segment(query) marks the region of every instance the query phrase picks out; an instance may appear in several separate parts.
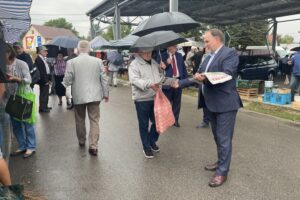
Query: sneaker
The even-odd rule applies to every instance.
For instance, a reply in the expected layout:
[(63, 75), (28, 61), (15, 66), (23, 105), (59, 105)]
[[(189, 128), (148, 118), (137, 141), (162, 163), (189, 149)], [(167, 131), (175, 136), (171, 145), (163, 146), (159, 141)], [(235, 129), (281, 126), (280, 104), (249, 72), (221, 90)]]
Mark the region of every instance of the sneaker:
[(160, 150), (158, 146), (154, 143), (154, 144), (151, 145), (151, 150), (154, 152), (159, 152)]
[(152, 151), (150, 150), (144, 150), (144, 156), (149, 159), (154, 158), (154, 155)]

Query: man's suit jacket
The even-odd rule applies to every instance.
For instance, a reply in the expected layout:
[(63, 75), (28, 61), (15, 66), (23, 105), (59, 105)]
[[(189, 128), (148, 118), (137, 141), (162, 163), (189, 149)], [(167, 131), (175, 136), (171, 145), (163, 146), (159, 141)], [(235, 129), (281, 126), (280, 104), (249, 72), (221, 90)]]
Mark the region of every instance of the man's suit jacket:
[[(180, 77), (179, 78), (180, 80), (183, 79), (187, 78), (187, 72), (182, 55), (180, 53), (176, 52), (175, 54), (177, 65), (177, 66), (179, 73)], [(163, 52), (165, 53), (162, 53), (162, 60), (165, 64), (166, 65), (165, 74), (166, 77), (173, 77), (173, 72), (172, 65), (167, 63), (167, 59), (169, 58), (169, 54), (167, 52)], [(159, 61), (158, 63), (160, 63)]]
[[(205, 104), (209, 111), (214, 112), (227, 112), (231, 111), (236, 110), (243, 106), (240, 98), (237, 92), (236, 87), (236, 83), (237, 69), (239, 61), (238, 55), (237, 55), (236, 51), (230, 48), (223, 46), (217, 53), (214, 57), (207, 71), (208, 72), (223, 72), (233, 77), (232, 80), (219, 84), (213, 85), (207, 81), (204, 82), (203, 93)], [(198, 72), (205, 72), (208, 63), (210, 59), (209, 55), (203, 62), (200, 66)]]
[(44, 61), (39, 57), (41, 56), (37, 56), (35, 60), (35, 64), (38, 69), (40, 73), (40, 80), (38, 82), (39, 85), (44, 85), (49, 82), (49, 75), (47, 74), (46, 67)]

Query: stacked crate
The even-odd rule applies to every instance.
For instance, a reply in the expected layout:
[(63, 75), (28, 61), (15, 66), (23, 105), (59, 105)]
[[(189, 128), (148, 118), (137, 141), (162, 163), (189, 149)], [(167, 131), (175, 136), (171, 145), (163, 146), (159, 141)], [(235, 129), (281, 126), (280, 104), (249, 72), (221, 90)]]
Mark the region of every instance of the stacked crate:
[(245, 98), (257, 98), (258, 94), (258, 90), (259, 84), (260, 81), (256, 80), (237, 80), (236, 84), (237, 90), (240, 96), (240, 97)]

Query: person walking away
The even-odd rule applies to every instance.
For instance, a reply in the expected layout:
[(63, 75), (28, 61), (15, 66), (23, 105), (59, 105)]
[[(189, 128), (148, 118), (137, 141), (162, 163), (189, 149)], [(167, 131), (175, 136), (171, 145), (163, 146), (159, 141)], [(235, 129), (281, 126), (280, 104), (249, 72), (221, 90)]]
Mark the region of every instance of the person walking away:
[[(166, 52), (162, 53), (162, 60), (166, 66), (164, 70), (165, 72), (165, 76), (168, 77), (172, 77), (177, 79), (180, 80), (187, 78), (187, 72), (182, 55), (181, 54), (177, 52), (177, 45), (168, 47)], [(179, 117), (181, 106), (181, 102), (182, 90), (181, 88), (163, 87), (163, 91), (169, 100), (171, 104), (175, 119), (175, 124), (173, 125), (180, 128)]]
[(197, 47), (193, 46), (192, 45), (191, 49), (187, 54), (185, 60), (185, 66), (189, 69), (193, 69), (193, 65), (192, 60), (193, 57), (197, 51)]
[(108, 103), (109, 95), (109, 90), (108, 81), (107, 77), (103, 71), (103, 64), (101, 59), (94, 57), (90, 56), (89, 52), (91, 48), (89, 42), (85, 40), (83, 40), (78, 43), (78, 48), (79, 56), (68, 61), (64, 78), (62, 83), (65, 87), (72, 86), (72, 93), (74, 105), (75, 120), (76, 126), (76, 132), (79, 144), (80, 147), (84, 147), (86, 140), (86, 127), (85, 125), (86, 111), (88, 114), (90, 122), (89, 143), (89, 153), (93, 156), (98, 156), (98, 144), (100, 132), (99, 126), (100, 112), (100, 103), (103, 99)]
[(46, 61), (47, 53), (48, 55), (47, 48), (44, 46), (41, 46), (37, 47), (37, 52), (38, 54), (35, 60), (35, 64), (39, 70), (40, 74), (40, 79), (38, 82), (39, 87), (40, 87), (39, 106), (39, 112), (44, 113), (50, 112), (50, 111), (52, 108), (48, 106), (49, 96), (49, 86), (51, 77), (50, 73), (50, 69), (47, 62)]
[[(66, 95), (66, 89), (62, 84), (61, 82), (63, 81), (64, 75), (66, 68), (66, 62), (63, 57), (63, 53), (62, 52), (58, 52), (58, 54), (53, 66), (54, 66), (55, 83), (55, 90), (58, 97), (59, 101), (58, 105), (62, 106), (62, 97)], [(71, 101), (67, 99), (66, 102)]]
[[(160, 88), (157, 83), (161, 80), (161, 76), (159, 70), (160, 67), (154, 59), (152, 59), (152, 52), (140, 52), (135, 55), (135, 59), (131, 63), (129, 67), (129, 80), (132, 85), (132, 98), (134, 102), (137, 114), (139, 129), (140, 136), (143, 147), (144, 156), (147, 158), (153, 158), (154, 156), (153, 152), (159, 152), (159, 148), (156, 143), (157, 143), (159, 136), (157, 132), (155, 124), (154, 109), (154, 98), (156, 93)], [(149, 121), (151, 122), (150, 129), (149, 128)]]
[(300, 51), (297, 51), (295, 54), (288, 63), (291, 67), (292, 65), (291, 80), (290, 84), (291, 92), (291, 101), (294, 101), (294, 97), (297, 89), (299, 87), (300, 81)]
[[(18, 59), (16, 59), (16, 54), (12, 46), (6, 43), (6, 59), (7, 67), (8, 75), (7, 73), (9, 83), (8, 84), (8, 89), (9, 95), (13, 95), (17, 93), (17, 90), (23, 90), (23, 93), (27, 91), (32, 92), (32, 88), (30, 86), (31, 78), (28, 66), (25, 62)], [(33, 123), (18, 120), (11, 116), (11, 121), (13, 129), (13, 132), (17, 140), (19, 146), (17, 150), (11, 153), (11, 156), (19, 155), (24, 153), (23, 158), (27, 158), (31, 156), (35, 153), (36, 147), (36, 139), (34, 125)]]

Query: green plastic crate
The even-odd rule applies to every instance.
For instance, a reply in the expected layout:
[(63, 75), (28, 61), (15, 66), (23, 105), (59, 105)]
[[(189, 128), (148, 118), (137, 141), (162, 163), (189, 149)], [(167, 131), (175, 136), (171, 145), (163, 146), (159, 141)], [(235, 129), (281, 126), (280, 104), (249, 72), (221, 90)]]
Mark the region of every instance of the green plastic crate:
[(260, 81), (258, 80), (237, 80), (236, 83), (236, 87), (239, 88), (243, 88), (247, 89), (252, 88), (259, 88), (259, 85)]

